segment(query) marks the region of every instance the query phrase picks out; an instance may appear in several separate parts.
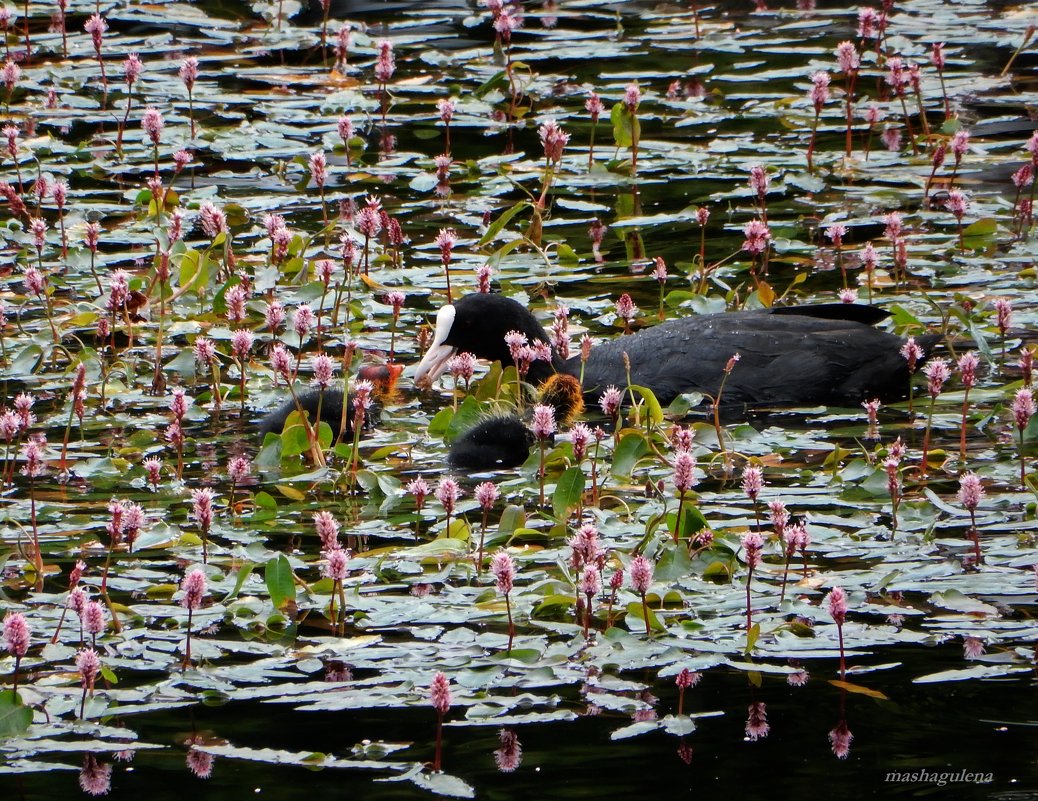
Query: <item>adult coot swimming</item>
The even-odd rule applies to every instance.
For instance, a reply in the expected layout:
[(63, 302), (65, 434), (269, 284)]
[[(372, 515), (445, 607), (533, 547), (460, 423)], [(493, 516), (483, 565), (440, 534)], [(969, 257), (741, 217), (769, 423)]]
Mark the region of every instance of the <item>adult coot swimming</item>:
[[(737, 353), (740, 357), (724, 385), (722, 401), (729, 408), (736, 405), (758, 407), (820, 405), (856, 405), (865, 399), (898, 400), (907, 396), (910, 375), (907, 361), (900, 352), (906, 340), (871, 327), (890, 315), (872, 306), (835, 303), (700, 315), (671, 320), (593, 347), (583, 372), (584, 395), (595, 401), (608, 386), (627, 386), (624, 352), (630, 361), (630, 383), (650, 388), (664, 405), (682, 393), (695, 392), (716, 396), (728, 361)], [(513, 363), (504, 334), (514, 330), (526, 335), (530, 342), (551, 343), (547, 333), (529, 310), (515, 300), (497, 294), (470, 294), (438, 310), (433, 344), (416, 368), (415, 382), (427, 387), (444, 371), (448, 358), (462, 350), (484, 359)], [(551, 362), (533, 361), (526, 376), (537, 385), (556, 372), (581, 375), (580, 356), (563, 361), (553, 349)], [(940, 336), (923, 334), (915, 339), (925, 355), (916, 364), (923, 363)]]

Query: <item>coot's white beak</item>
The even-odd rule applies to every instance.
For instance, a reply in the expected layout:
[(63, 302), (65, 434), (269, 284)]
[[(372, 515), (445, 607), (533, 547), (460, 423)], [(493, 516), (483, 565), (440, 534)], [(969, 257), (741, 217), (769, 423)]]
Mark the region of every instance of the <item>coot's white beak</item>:
[(458, 351), (455, 347), (443, 344), (449, 335), (455, 319), (456, 311), (453, 305), (448, 304), (442, 307), (437, 313), (434, 340), (425, 355), (417, 366), (414, 379), (417, 387), (428, 388), (445, 371), (447, 362)]

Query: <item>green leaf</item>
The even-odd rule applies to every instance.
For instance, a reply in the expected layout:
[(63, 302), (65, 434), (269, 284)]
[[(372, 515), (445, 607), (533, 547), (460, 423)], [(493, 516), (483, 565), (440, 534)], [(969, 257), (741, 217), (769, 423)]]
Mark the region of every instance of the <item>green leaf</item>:
[(663, 411), (661, 405), (652, 390), (647, 387), (636, 385), (631, 385), (630, 389), (640, 395), (644, 401), (644, 406), (643, 411), (648, 414), (648, 420), (653, 425), (658, 425), (662, 424), (664, 417)]
[(647, 608), (640, 600), (629, 603), (626, 610), (626, 621), (628, 628), (634, 631), (640, 631), (644, 632), (644, 627), (647, 613), (650, 630), (655, 631), (664, 631), (665, 627), (656, 615), (651, 608)]
[(579, 505), (585, 488), (585, 477), (582, 469), (576, 465), (568, 468), (557, 481), (552, 499), (553, 508), (556, 518), (565, 519), (569, 514), (571, 510)]
[(498, 526), (498, 533), (502, 535), (510, 535), (517, 530), (524, 527), (526, 520), (525, 509), (521, 506), (511, 504), (506, 507), (501, 516)]
[(237, 575), (234, 587), (223, 599), (223, 604), (237, 597), (243, 585), (248, 577), (258, 565), (250, 562), (243, 565), (238, 569)]
[(575, 266), (579, 261), (579, 257), (575, 250), (569, 245), (565, 243), (560, 243), (555, 250), (560, 264), (565, 264), (569, 266)]
[(15, 357), (8, 369), (8, 375), (22, 377), (30, 375), (35, 372), (43, 357), (44, 353), (42, 348), (36, 344), (32, 343), (21, 349)]
[(492, 91), (496, 89), (503, 91), (508, 87), (508, 77), (506, 72), (502, 70), (494, 75), (473, 91), (473, 95), (480, 100)]
[(207, 267), (208, 259), (203, 258), (199, 251), (189, 248), (183, 255), (180, 263), (178, 279), (181, 287), (191, 284), (191, 290), (197, 294), (201, 294), (208, 282)]
[(253, 497), (253, 502), (255, 507), (276, 511), (277, 507), (277, 502), (275, 498), (266, 491), (258, 491)]
[(631, 432), (624, 435), (615, 449), (613, 456), (612, 473), (614, 477), (628, 477), (638, 460), (648, 452), (648, 446), (643, 435), (639, 432)]
[(891, 314), (891, 318), (898, 329), (908, 326), (914, 326), (921, 330), (925, 327), (919, 318), (903, 306), (899, 304), (894, 304), (887, 309)]
[(462, 518), (453, 518), (449, 527), (443, 530), (438, 534), (437, 539), (448, 539), (457, 540), (465, 543), (469, 543), (471, 539), (471, 531), (467, 521)]
[(267, 562), (265, 569), (265, 582), (273, 605), (281, 610), (287, 602), (295, 600), (295, 587), (293, 571), (288, 560), (282, 553)]
[(496, 399), (503, 379), (503, 369), (502, 365), (499, 361), (495, 361), (490, 366), (486, 374), (473, 386), (473, 394), (479, 401), (488, 401)]
[(483, 414), (478, 403), (474, 397), (468, 396), (460, 405), (450, 421), (444, 436), (445, 442), (449, 444), (462, 434), (471, 428), (479, 421)]
[(631, 113), (625, 103), (619, 102), (613, 106), (610, 116), (613, 128), (614, 139), (618, 147), (632, 147), (634, 143), (640, 139), (640, 124), (636, 115)]
[(429, 423), (427, 431), (430, 437), (445, 437), (447, 431), (454, 414), (454, 410), (449, 407), (445, 407), (436, 414)]
[(745, 653), (748, 654), (752, 652), (761, 633), (760, 624), (755, 622), (747, 634), (747, 640), (745, 649)]
[[(310, 448), (310, 442), (303, 421), (303, 417), (298, 411), (294, 411), (287, 417), (281, 437), (282, 446), (281, 451), (282, 458), (296, 456), (308, 452)], [(330, 428), (328, 434), (330, 439)]]
[(670, 543), (657, 563), (653, 573), (657, 580), (665, 582), (683, 579), (692, 573), (692, 563), (687, 549), (683, 542), (676, 545)]
[(997, 222), (995, 218), (991, 217), (978, 219), (963, 229), (963, 237), (981, 237), (993, 235), (997, 230)]
[(24, 705), (16, 691), (10, 689), (0, 690), (0, 738), (19, 736), (27, 731), (32, 722), (33, 716), (31, 708)]
[(486, 231), (477, 244), (477, 247), (481, 247), (494, 240), (501, 231), (516, 214), (531, 206), (528, 201), (524, 200), (517, 203), (505, 211), (495, 220), (489, 225)]
[[(687, 540), (700, 531), (708, 527), (707, 520), (699, 509), (686, 500), (686, 503), (682, 506), (680, 526), (678, 530), (680, 539)], [(677, 522), (677, 510), (667, 515), (668, 530), (673, 531)]]

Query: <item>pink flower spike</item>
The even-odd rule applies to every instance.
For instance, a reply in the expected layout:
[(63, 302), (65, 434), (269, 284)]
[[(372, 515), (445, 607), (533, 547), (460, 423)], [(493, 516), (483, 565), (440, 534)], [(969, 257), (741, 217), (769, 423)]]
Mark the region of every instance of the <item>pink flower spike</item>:
[(640, 103), (641, 94), (639, 85), (635, 82), (630, 84), (625, 88), (624, 103), (631, 114), (636, 112)]
[(931, 397), (935, 398), (941, 393), (944, 384), (950, 376), (950, 372), (947, 361), (941, 358), (937, 358), (928, 362), (923, 369), (924, 374), (928, 380), (928, 391)]
[(213, 520), (213, 502), (216, 496), (215, 492), (210, 488), (202, 488), (192, 490), (192, 514), (201, 529), (208, 531), (211, 527)]
[(451, 696), (450, 683), (448, 678), (443, 672), (437, 672), (434, 676), (430, 688), (430, 703), (440, 716), (445, 715), (449, 710), (451, 703)]
[(85, 648), (77, 652), (75, 659), (76, 667), (80, 675), (81, 686), (86, 690), (92, 690), (101, 668), (101, 662), (99, 656), (93, 648)]
[(651, 585), (653, 572), (653, 565), (644, 555), (638, 555), (631, 561), (630, 568), (631, 585), (635, 591), (641, 595), (645, 595), (648, 591)]
[(962, 354), (958, 360), (957, 365), (963, 386), (968, 389), (976, 386), (976, 370), (979, 365), (979, 358), (976, 352), (972, 351), (968, 351)]
[(853, 735), (850, 731), (845, 721), (841, 721), (834, 729), (829, 732), (828, 737), (833, 754), (840, 759), (846, 759), (850, 751), (850, 746), (853, 740)]
[(448, 125), (453, 119), (456, 109), (456, 100), (452, 97), (438, 99), (436, 105), (440, 120)]
[(15, 612), (8, 612), (3, 621), (3, 637), (5, 648), (14, 656), (19, 659), (25, 656), (29, 648), (31, 637), (31, 631), (23, 614)]
[(614, 386), (609, 386), (602, 394), (599, 401), (600, 407), (605, 415), (612, 418), (616, 417), (619, 411), (623, 396), (621, 390)]
[(766, 707), (765, 702), (753, 702), (748, 709), (748, 717), (744, 729), (747, 740), (754, 742), (767, 737), (770, 731), (770, 726), (767, 720)]
[(632, 322), (637, 315), (639, 310), (628, 293), (623, 293), (617, 301), (615, 307), (617, 315), (628, 325)]
[(841, 625), (846, 621), (847, 607), (847, 601), (846, 594), (841, 587), (835, 586), (826, 597), (824, 602), (832, 618), (837, 625)]
[(945, 67), (946, 61), (944, 50), (945, 44), (936, 42), (932, 44), (931, 55), (931, 61), (936, 69), (941, 70)]
[(239, 484), (248, 478), (251, 472), (251, 462), (247, 457), (239, 456), (231, 459), (228, 464), (228, 476), (234, 484)]
[(811, 75), (812, 87), (810, 93), (810, 97), (814, 105), (816, 112), (820, 111), (823, 106), (828, 100), (830, 96), (829, 89), (831, 79), (829, 73), (822, 71), (817, 71)]
[(966, 195), (959, 190), (953, 189), (948, 194), (945, 204), (947, 209), (961, 222), (969, 207), (969, 201)]
[(395, 60), (392, 41), (386, 39), (380, 39), (376, 44), (378, 53), (375, 65), (374, 71), (377, 82), (381, 84), (387, 84), (392, 77), (395, 71)]
[(95, 601), (90, 601), (85, 604), (83, 615), (83, 623), (86, 633), (96, 637), (104, 632), (107, 620), (105, 609), (101, 604)]
[(960, 484), (957, 496), (959, 501), (971, 514), (976, 511), (985, 494), (984, 489), (979, 476), (972, 472), (966, 472), (960, 478)]
[(692, 453), (688, 450), (680, 450), (677, 454), (675, 458), (673, 481), (676, 490), (680, 493), (690, 490), (699, 482), (695, 475), (696, 460)]
[(551, 438), (554, 434), (556, 430), (555, 409), (549, 405), (539, 404), (534, 407), (531, 429), (538, 440), (546, 440)]
[(188, 56), (182, 63), (179, 69), (179, 76), (182, 81), (189, 92), (191, 92), (197, 80), (199, 73), (199, 62), (196, 57)]
[(490, 481), (485, 481), (477, 485), (475, 489), (475, 497), (477, 501), (484, 510), (488, 510), (492, 508), (499, 496), (499, 491), (496, 485)]
[(764, 545), (763, 537), (757, 531), (752, 531), (742, 536), (741, 543), (745, 551), (747, 567), (751, 570), (757, 567), (761, 562), (761, 556)]
[(449, 477), (444, 477), (438, 484), (435, 495), (437, 499), (444, 508), (448, 516), (452, 514), (456, 503), (461, 493), (460, 487), (454, 479)]
[(758, 163), (750, 167), (749, 187), (760, 200), (764, 198), (768, 191), (769, 185), (769, 178), (763, 166)]
[(996, 324), (1001, 335), (1005, 336), (1011, 326), (1012, 318), (1012, 302), (1006, 298), (996, 298), (993, 302), (996, 312)]
[(760, 466), (748, 464), (744, 469), (742, 477), (742, 488), (744, 492), (750, 500), (756, 502), (760, 492), (764, 485), (763, 472)]
[(539, 127), (538, 134), (544, 150), (545, 156), (549, 163), (558, 164), (561, 160), (564, 149), (570, 138), (569, 134), (564, 131), (555, 120), (548, 120)]
[(309, 156), (309, 166), (311, 178), (315, 185), (319, 188), (323, 188), (327, 180), (327, 159), (323, 151), (316, 151)]
[(597, 121), (600, 115), (605, 111), (605, 107), (599, 95), (595, 91), (590, 90), (585, 101), (585, 108), (589, 113), (593, 122)]
[(498, 592), (504, 595), (508, 595), (512, 590), (514, 586), (515, 566), (511, 557), (507, 552), (502, 550), (497, 552), (492, 559), (491, 570), (495, 578)]
[(324, 563), (322, 570), (324, 576), (338, 582), (342, 582), (348, 577), (349, 571), (348, 567), (349, 557), (349, 553), (337, 545), (323, 551)]
[(985, 653), (985, 646), (984, 641), (976, 637), (966, 636), (963, 640), (964, 658), (972, 660), (977, 659)]
[(156, 146), (160, 143), (161, 133), (164, 127), (164, 121), (161, 113), (156, 108), (150, 107), (145, 110), (142, 121), (142, 128), (149, 137), (153, 145)]
[(1025, 387), (1018, 390), (1013, 399), (1011, 407), (1016, 425), (1021, 434), (1026, 429), (1029, 422), (1036, 412), (1036, 405), (1033, 394), (1031, 389)]
[(840, 71), (846, 75), (858, 70), (860, 66), (860, 57), (854, 44), (850, 41), (844, 41), (839, 43), (835, 51)]
[(900, 350), (900, 354), (908, 363), (909, 373), (914, 372), (918, 361), (923, 358), (925, 354), (921, 347), (916, 341), (914, 337), (909, 337)]
[(181, 600), (181, 605), (185, 608), (192, 611), (199, 609), (207, 590), (207, 581), (204, 573), (200, 568), (195, 568), (187, 573), (181, 585), (181, 589), (184, 594)]
[(132, 53), (127, 56), (123, 63), (123, 71), (126, 82), (131, 87), (139, 78), (143, 71), (143, 63), (137, 53)]

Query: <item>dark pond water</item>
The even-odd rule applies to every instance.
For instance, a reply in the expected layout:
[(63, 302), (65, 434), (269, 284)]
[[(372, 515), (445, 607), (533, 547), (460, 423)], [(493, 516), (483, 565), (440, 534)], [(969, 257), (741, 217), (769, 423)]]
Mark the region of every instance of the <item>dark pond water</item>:
[[(1000, 2), (894, 2), (881, 40), (858, 34), (859, 8), (826, 2), (767, 9), (751, 3), (528, 1), (510, 41), (496, 32), (485, 3), (333, 1), (323, 50), (320, 4), (141, 3), (101, 7), (103, 72), (87, 26), (95, 5), (70, 3), (65, 44), (50, 7), (31, 5), (29, 58), (20, 7), (7, 28), (0, 234), (4, 411), (27, 392), (35, 418), (7, 440), (0, 526), (0, 616), (23, 614), (32, 632), (22, 660), (11, 632), (0, 657), (0, 785), (11, 798), (152, 797), (566, 798), (785, 797), (1020, 799), (1038, 797), (1035, 679), (1035, 421), (1015, 418), (1035, 332), (1033, 187), (1019, 170), (1037, 162), (1034, 7)], [(624, 419), (594, 461), (601, 496), (564, 430), (548, 451), (543, 508), (536, 451), (521, 469), (457, 476), (462, 492), (452, 524), (432, 495), (417, 506), (409, 481), (441, 482), (450, 438), (515, 397), (493, 369), (466, 390), (414, 388), (419, 336), (448, 296), (437, 232), (457, 231), (450, 272), (454, 294), (472, 292), (486, 263), (494, 289), (525, 302), (546, 325), (560, 303), (570, 307), (570, 342), (622, 336), (615, 303), (627, 292), (640, 309), (637, 328), (687, 314), (836, 300), (844, 287), (892, 313), (887, 327), (904, 336), (941, 332), (952, 373), (932, 404), (920, 377), (913, 402), (883, 404), (872, 432), (862, 407), (749, 411), (715, 421), (700, 397)], [(285, 343), (306, 387), (320, 351), (335, 358), (337, 377), (391, 362), (409, 366), (392, 390), (378, 391), (381, 417), (358, 441), (325, 447), (316, 465), (300, 427), (262, 442), (255, 423), (287, 396), (271, 365), (272, 339)], [(591, 636), (585, 637), (569, 539), (582, 521), (596, 525), (605, 553), (604, 582), (641, 552), (653, 563), (651, 634), (631, 583), (593, 597)], [(714, 538), (673, 542), (672, 423), (690, 424), (699, 482), (684, 501)], [(784, 588), (785, 546), (771, 535), (750, 580), (743, 539), (779, 499), (811, 535)], [(102, 612), (95, 646), (104, 670), (84, 702), (80, 617), (63, 611), (77, 560), (88, 597)], [(312, 522), (315, 511), (331, 512), (351, 553), (340, 596)], [(484, 518), (488, 553), (506, 549), (518, 567), (507, 605), (488, 572), (472, 565)], [(372, 195), (402, 228), (401, 241), (364, 236), (358, 211)], [(113, 499), (143, 507), (134, 550), (108, 530)], [(846, 80), (834, 51), (845, 40), (861, 51), (847, 151)], [(766, 213), (771, 235), (766, 274), (743, 248), (745, 225)], [(547, 172), (538, 127), (553, 118), (571, 135), (557, 168)], [(847, 591), (846, 675), (841, 677), (839, 633), (824, 599), (837, 585)], [(430, 685), (441, 671), (451, 684), (439, 759)], [(954, 360), (972, 348), (979, 354), (978, 380), (967, 396)], [(169, 435), (174, 388), (188, 393), (181, 448)], [(958, 491), (967, 471), (978, 476), (985, 492), (971, 518)], [(885, 463), (898, 436), (908, 451), (892, 468), (899, 481), (895, 522)], [(190, 617), (181, 582), (197, 568), (208, 582)], [(213, 489), (216, 514), (205, 535), (191, 493)], [(445, 177), (434, 162), (449, 146), (437, 100), (456, 99)], [(28, 477), (27, 438), (47, 435), (40, 476)], [(489, 478), (501, 494), (485, 519), (472, 493)], [(764, 471), (759, 505), (740, 486), (747, 464)], [(375, 58), (383, 39), (392, 42), (396, 68), (380, 82)], [(316, 311), (322, 329), (292, 332), (300, 304)], [(67, 200), (33, 190), (38, 177), (67, 182)], [(128, 99), (123, 63), (134, 52), (144, 65)], [(276, 298), (289, 314), (273, 336), (263, 315)], [(809, 92), (819, 70), (832, 78), (817, 114)], [(895, 58), (906, 63), (904, 102), (887, 79)], [(217, 373), (193, 357), (205, 337), (215, 344)], [(284, 253), (271, 244), (269, 214), (284, 215)], [(244, 359), (232, 355), (233, 330), (255, 333)], [(85, 368), (82, 415), (71, 402), (77, 366)], [(190, 94), (178, 71), (196, 57), (199, 74)], [(328, 162), (323, 192), (309, 165), (318, 151)], [(759, 164), (770, 182), (760, 198), (747, 181)], [(584, 107), (590, 89), (605, 103), (597, 124)], [(359, 255), (347, 273), (339, 238), (345, 234)], [(232, 458), (252, 460), (248, 477), (229, 479)], [(346, 114), (356, 131), (346, 151), (336, 125)], [(683, 694), (675, 685), (682, 668), (702, 674)], [(163, 115), (154, 139), (144, 127), (146, 107)], [(744, 626), (748, 579), (758, 630)], [(241, 318), (228, 319), (236, 288), (245, 287)], [(622, 102), (634, 82), (641, 100), (633, 115)], [(317, 279), (321, 259), (334, 262), (328, 288)], [(669, 270), (663, 288), (652, 275), (657, 256)], [(146, 458), (162, 460), (155, 483), (146, 475)], [(114, 302), (122, 269), (131, 295)], [(405, 294), (396, 322), (388, 292)], [(934, 65), (933, 43), (944, 43), (944, 68)], [(613, 429), (596, 407), (584, 419)], [(841, 248), (825, 232), (845, 223)], [(533, 221), (543, 192), (543, 232)], [(589, 228), (608, 226), (597, 246)]]

